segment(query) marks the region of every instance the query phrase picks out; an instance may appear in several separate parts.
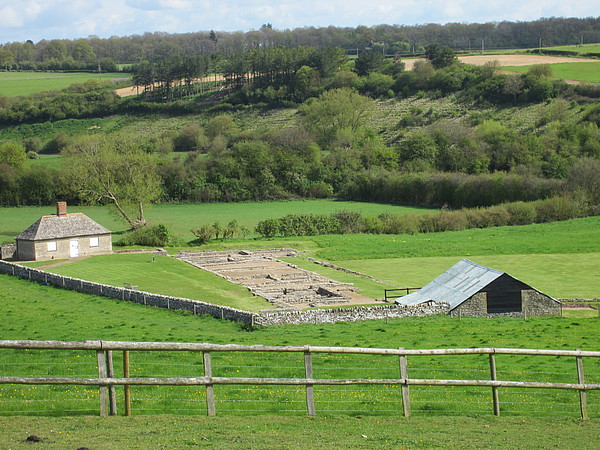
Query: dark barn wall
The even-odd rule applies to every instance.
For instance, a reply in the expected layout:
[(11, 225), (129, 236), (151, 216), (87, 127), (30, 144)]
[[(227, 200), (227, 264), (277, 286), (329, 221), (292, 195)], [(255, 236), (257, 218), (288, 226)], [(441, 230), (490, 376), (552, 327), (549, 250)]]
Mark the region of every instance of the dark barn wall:
[(532, 289), (527, 285), (506, 274), (504, 274), (486, 286), (481, 292), (485, 292), (487, 297), (487, 313), (492, 314), (501, 313), (522, 312), (522, 298), (521, 291)]

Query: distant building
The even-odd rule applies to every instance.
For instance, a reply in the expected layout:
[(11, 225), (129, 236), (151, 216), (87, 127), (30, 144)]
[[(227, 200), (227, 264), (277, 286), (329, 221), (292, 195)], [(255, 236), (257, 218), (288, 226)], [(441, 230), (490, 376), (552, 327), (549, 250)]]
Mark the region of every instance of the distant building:
[(67, 214), (67, 207), (65, 202), (57, 202), (57, 214), (42, 217), (15, 238), (17, 247), (15, 256), (17, 260), (46, 260), (72, 258), (76, 257), (112, 253), (112, 238), (111, 231), (100, 225), (82, 213), (75, 213)]
[(414, 305), (432, 302), (436, 303), (445, 302), (450, 304), (450, 315), (491, 316), (501, 315), (516, 316), (524, 316), (561, 315), (561, 302), (543, 293), (503, 272), (477, 264), (467, 259), (463, 259), (418, 291), (396, 299), (396, 303), (404, 305)]

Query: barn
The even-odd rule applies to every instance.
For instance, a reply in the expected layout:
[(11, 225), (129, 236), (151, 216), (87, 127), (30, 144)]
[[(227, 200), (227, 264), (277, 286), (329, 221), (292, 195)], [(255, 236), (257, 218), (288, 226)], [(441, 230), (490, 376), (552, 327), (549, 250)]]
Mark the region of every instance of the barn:
[(81, 213), (67, 213), (67, 206), (65, 202), (57, 202), (57, 214), (43, 216), (16, 237), (16, 259), (26, 261), (61, 259), (112, 253), (112, 232)]
[(445, 302), (450, 305), (450, 315), (463, 315), (488, 317), (501, 315), (505, 316), (524, 317), (551, 315), (561, 315), (561, 303), (557, 300), (520, 281), (504, 272), (480, 265), (467, 259), (463, 259), (418, 291), (396, 299), (396, 303), (404, 305), (414, 305), (426, 303), (436, 303)]

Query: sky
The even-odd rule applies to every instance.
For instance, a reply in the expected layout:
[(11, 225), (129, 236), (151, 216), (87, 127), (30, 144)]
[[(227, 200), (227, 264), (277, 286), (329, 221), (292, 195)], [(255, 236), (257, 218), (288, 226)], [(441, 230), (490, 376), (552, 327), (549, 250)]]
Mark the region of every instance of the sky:
[(31, 40), (36, 43), (41, 40), (86, 38), (90, 36), (105, 38), (112, 36), (127, 36), (149, 32), (180, 33), (202, 31), (247, 31), (259, 29), (263, 24), (271, 23), (274, 29), (280, 30), (314, 26), (319, 27), (335, 26), (344, 27), (369, 26), (382, 24), (399, 25), (458, 22), (463, 23), (481, 23), (499, 21), (528, 21), (546, 17), (596, 17), (600, 15), (600, 0), (360, 0), (67, 0), (0, 0), (0, 43)]

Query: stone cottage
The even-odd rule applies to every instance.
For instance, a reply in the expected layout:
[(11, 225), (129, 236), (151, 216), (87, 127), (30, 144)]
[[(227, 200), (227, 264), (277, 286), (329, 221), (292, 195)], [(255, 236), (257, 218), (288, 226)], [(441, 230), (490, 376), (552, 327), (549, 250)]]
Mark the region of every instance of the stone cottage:
[(57, 202), (57, 214), (42, 217), (16, 237), (16, 252), (15, 256), (17, 260), (46, 260), (72, 258), (76, 257), (112, 253), (112, 236), (111, 231), (100, 225), (82, 213), (67, 213), (67, 206), (65, 202)]
[(467, 259), (463, 259), (418, 291), (399, 298), (396, 303), (404, 305), (416, 305), (420, 304), (445, 302), (450, 304), (450, 315), (489, 316), (504, 315), (518, 317), (526, 316), (561, 315), (561, 302), (543, 293), (503, 272), (477, 264)]

